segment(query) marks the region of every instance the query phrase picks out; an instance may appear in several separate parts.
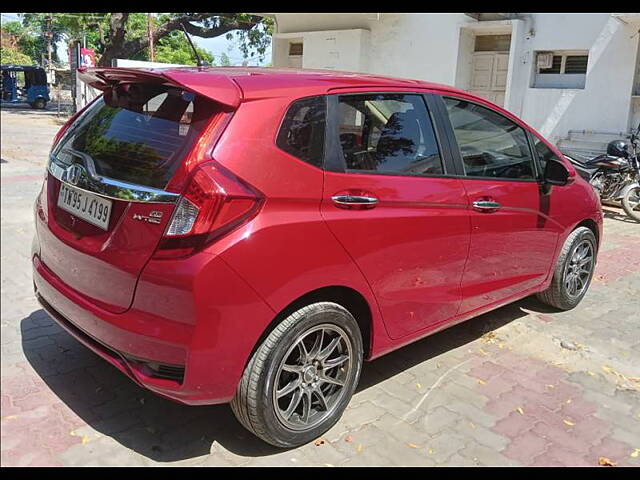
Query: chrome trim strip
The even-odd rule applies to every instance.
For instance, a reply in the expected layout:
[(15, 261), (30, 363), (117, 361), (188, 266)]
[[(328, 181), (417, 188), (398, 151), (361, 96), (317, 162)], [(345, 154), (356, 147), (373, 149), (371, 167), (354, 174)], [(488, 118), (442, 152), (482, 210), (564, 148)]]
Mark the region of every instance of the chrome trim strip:
[(90, 156), (72, 149), (63, 149), (67, 152), (82, 159), (82, 172), (76, 182), (67, 181), (67, 167), (71, 166), (58, 160), (51, 154), (49, 160), (48, 171), (55, 178), (73, 187), (114, 200), (123, 200), (131, 202), (162, 203), (176, 203), (180, 196), (179, 194), (117, 180), (97, 174), (93, 160)]

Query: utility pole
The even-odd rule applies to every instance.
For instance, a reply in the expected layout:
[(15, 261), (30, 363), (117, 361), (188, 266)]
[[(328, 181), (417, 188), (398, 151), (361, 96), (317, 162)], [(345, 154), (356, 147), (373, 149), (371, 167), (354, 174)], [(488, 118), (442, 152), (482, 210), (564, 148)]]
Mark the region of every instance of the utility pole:
[(148, 31), (149, 45), (150, 57), (150, 61), (154, 62), (155, 60), (155, 56), (153, 38), (153, 23), (152, 14), (148, 12)]
[(48, 76), (49, 82), (51, 82), (52, 76), (52, 39), (53, 35), (52, 30), (52, 13), (49, 13), (49, 17), (46, 17), (47, 30), (46, 34), (48, 43), (47, 50), (48, 48), (48, 70), (49, 74)]

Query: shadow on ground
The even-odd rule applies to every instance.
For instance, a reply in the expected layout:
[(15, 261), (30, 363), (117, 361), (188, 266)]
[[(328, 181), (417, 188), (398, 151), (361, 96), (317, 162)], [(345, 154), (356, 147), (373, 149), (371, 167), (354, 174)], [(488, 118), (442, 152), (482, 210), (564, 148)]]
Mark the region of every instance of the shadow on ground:
[(627, 223), (638, 223), (633, 219), (626, 215), (626, 214), (622, 208), (614, 208), (603, 206), (602, 208), (604, 217), (607, 218)]
[[(214, 441), (237, 455), (254, 457), (271, 455), (282, 451), (263, 442), (249, 433), (238, 423), (227, 405), (192, 407), (175, 403), (157, 396), (138, 386), (116, 369), (86, 348), (70, 336), (41, 309), (33, 312), (21, 321), (22, 346), (29, 363), (57, 396), (84, 421), (100, 433), (111, 437), (127, 448), (158, 462), (178, 461), (209, 454)], [(532, 298), (528, 298), (494, 311), (430, 336), (364, 365), (361, 380), (357, 391), (365, 390), (409, 368), (432, 359), (445, 352), (467, 344), (486, 333), (527, 315), (525, 309), (540, 312), (552, 311)]]

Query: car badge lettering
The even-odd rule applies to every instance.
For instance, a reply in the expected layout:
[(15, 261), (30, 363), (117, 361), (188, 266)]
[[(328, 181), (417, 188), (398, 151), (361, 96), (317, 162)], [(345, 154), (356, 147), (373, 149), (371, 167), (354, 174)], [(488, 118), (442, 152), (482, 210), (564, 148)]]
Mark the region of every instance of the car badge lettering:
[(160, 224), (163, 213), (159, 211), (151, 211), (148, 216), (142, 214), (134, 213), (132, 218), (135, 220), (140, 220), (149, 223)]

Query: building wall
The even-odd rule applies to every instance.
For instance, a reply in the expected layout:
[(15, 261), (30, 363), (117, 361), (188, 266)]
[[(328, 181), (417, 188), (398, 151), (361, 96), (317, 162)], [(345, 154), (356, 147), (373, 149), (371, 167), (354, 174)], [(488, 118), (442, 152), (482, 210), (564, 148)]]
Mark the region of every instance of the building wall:
[[(514, 61), (507, 108), (537, 129), (554, 143), (566, 136), (569, 129), (582, 129), (600, 131), (627, 131), (630, 113), (633, 76), (638, 48), (638, 35), (631, 39), (637, 29), (606, 14), (533, 14), (514, 29), (512, 40), (517, 42), (517, 57)], [(589, 56), (585, 89), (562, 89), (532, 88), (535, 64), (535, 52), (546, 50), (589, 50)]]
[(292, 39), (303, 39), (304, 48), (303, 63), (304, 68), (336, 68), (330, 65), (341, 65), (336, 69), (403, 77), (453, 85), (455, 81), (459, 36), (458, 25), (476, 21), (463, 14), (382, 14), (277, 14), (277, 32), (274, 36), (273, 59), (274, 66), (287, 66), (287, 44)]
[[(619, 132), (628, 131), (630, 119), (637, 115), (637, 99), (632, 101), (633, 80), (638, 58), (638, 25), (624, 23), (606, 13), (592, 14), (553, 14), (520, 15), (511, 21), (494, 23), (507, 24), (512, 36), (505, 102), (505, 107), (537, 129), (555, 143), (564, 138), (570, 129)], [(469, 68), (474, 39), (473, 31), (483, 24), (464, 14), (375, 14), (277, 14), (277, 33), (274, 37), (274, 66), (286, 66), (283, 55), (288, 36), (302, 38), (304, 42), (303, 67), (329, 68), (387, 75), (437, 82), (469, 89)], [(589, 50), (589, 58), (585, 89), (532, 88), (534, 71), (535, 52), (547, 50)], [(332, 48), (327, 48), (327, 38), (335, 38)]]

